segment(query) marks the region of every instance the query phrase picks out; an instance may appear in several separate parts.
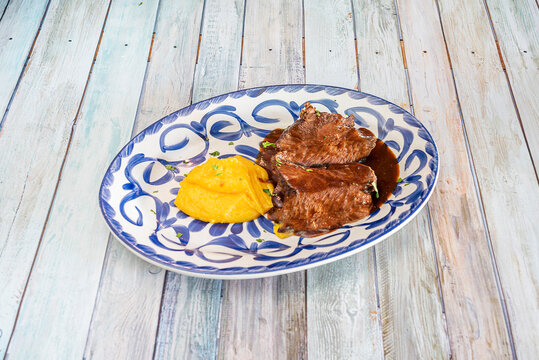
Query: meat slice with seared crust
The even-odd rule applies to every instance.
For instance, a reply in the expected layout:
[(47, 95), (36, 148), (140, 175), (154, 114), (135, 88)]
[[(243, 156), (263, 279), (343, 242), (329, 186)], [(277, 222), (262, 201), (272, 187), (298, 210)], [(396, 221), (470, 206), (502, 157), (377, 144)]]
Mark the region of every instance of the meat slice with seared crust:
[(267, 215), (269, 219), (279, 224), (281, 232), (293, 231), (296, 235), (309, 237), (323, 234), (340, 227), (345, 224), (356, 221), (368, 215), (371, 210), (372, 202), (373, 182), (377, 181), (374, 172), (370, 167), (358, 163), (342, 164), (333, 164), (320, 168), (308, 168), (286, 163), (278, 167), (280, 178), (275, 191), (274, 206)]
[(301, 112), (300, 117), (296, 122), (284, 131), (275, 144), (279, 159), (284, 162), (290, 162), (306, 166), (320, 166), (326, 164), (343, 164), (357, 161), (368, 156), (376, 144), (376, 138), (368, 129), (355, 129), (353, 114), (346, 119), (341, 114), (323, 112), (318, 112), (311, 104), (307, 102)]

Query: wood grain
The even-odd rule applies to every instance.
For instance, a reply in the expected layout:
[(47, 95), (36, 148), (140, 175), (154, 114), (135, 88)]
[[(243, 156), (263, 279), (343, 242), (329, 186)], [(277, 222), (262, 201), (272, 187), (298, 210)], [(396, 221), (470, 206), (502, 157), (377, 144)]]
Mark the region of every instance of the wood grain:
[(441, 166), (438, 183), (429, 203), (432, 229), (439, 267), (452, 358), (509, 358), (511, 354), (508, 337), (485, 232), (468, 157), (455, 89), (435, 3), (428, 1), (412, 1), (400, 0), (398, 6), (415, 114), (432, 133), (439, 149)]
[[(452, 64), (461, 107), (491, 240), (493, 253), (499, 273), (501, 285), (505, 298), (517, 356), (522, 359), (536, 357), (539, 352), (539, 292), (539, 224), (537, 220), (539, 212), (539, 189), (535, 172), (499, 59), (495, 42), (488, 21), (487, 13), (482, 1), (450, 1), (440, 0), (440, 13), (445, 32), (448, 49)], [(536, 112), (530, 121), (538, 122)], [(462, 6), (468, 7), (466, 12), (461, 12)], [(533, 94), (534, 104), (537, 96)]]
[[(334, 359), (383, 358), (380, 316), (378, 311), (373, 250), (369, 250), (334, 263), (307, 271), (307, 326), (309, 359)], [(305, 18), (305, 48), (306, 82), (341, 86), (358, 89), (358, 77), (354, 37), (354, 27), (351, 1), (333, 1), (330, 6), (324, 6), (322, 1), (306, 0), (304, 4)]]
[[(47, 2), (42, 0), (12, 0), (6, 10), (0, 24), (0, 62), (0, 85), (0, 127), (0, 132), (2, 125), (2, 117), (3, 117), (29, 53), (45, 11)], [(7, 0), (0, 2), (0, 16), (2, 16), (4, 9), (7, 4)]]
[[(437, 281), (436, 267), (427, 209), (423, 209), (405, 228), (375, 247), (384, 352), (385, 358), (398, 358), (404, 354), (409, 358), (418, 359), (448, 359), (450, 355), (448, 339), (445, 327), (445, 319)], [(354, 9), (361, 90), (375, 94), (395, 103), (409, 110), (407, 84), (399, 38), (399, 30), (394, 1), (353, 0)]]
[[(261, 279), (223, 282), (223, 294), (217, 359), (306, 359), (305, 308), (305, 284), (304, 271), (283, 276)], [(301, 1), (247, 1), (246, 6), (243, 53), (243, 61), (240, 77), (240, 87), (249, 87), (268, 84), (303, 82), (302, 51), (302, 14)]]
[(539, 77), (539, 13), (536, 2), (528, 0), (510, 2), (497, 0), (486, 1), (499, 44), (522, 124), (527, 136), (527, 143), (529, 147), (537, 169), (539, 162), (539, 142), (536, 138), (539, 133), (539, 103), (537, 99), (537, 81)]
[[(100, 45), (100, 51), (96, 59), (77, 121), (56, 193), (43, 234), (42, 240), (21, 306), (21, 311), (8, 350), (8, 356), (15, 358), (33, 358), (45, 353), (48, 358), (82, 358), (100, 277), (109, 232), (102, 220), (96, 198), (100, 182), (111, 156), (128, 140), (136, 112), (147, 62), (158, 2), (154, 1), (140, 7), (136, 4), (112, 3)], [(77, 20), (76, 25), (97, 25), (78, 17), (89, 15), (78, 6), (59, 9), (70, 21)], [(70, 122), (70, 118), (58, 116), (55, 122)], [(52, 63), (53, 67), (66, 71), (62, 63)], [(62, 32), (65, 28), (75, 31), (64, 23), (59, 23)], [(126, 302), (122, 304), (128, 311), (130, 304)], [(88, 7), (93, 8), (95, 4), (89, 2)], [(56, 103), (59, 98), (50, 97)], [(67, 47), (62, 43), (59, 49)], [(63, 157), (54, 154), (59, 160)]]
[[(96, 303), (85, 352), (85, 358), (115, 358), (119, 359), (132, 358), (151, 358), (154, 350), (165, 277), (165, 270), (156, 267), (135, 256), (115, 239), (111, 238), (109, 243)], [(133, 133), (137, 133), (150, 124), (173, 111), (189, 104), (193, 78), (203, 4), (198, 1), (177, 1), (161, 0), (159, 6), (150, 61), (147, 67), (144, 85)], [(143, 2), (142, 6), (154, 6), (149, 2)], [(115, 155), (111, 152), (109, 160)]]
[[(83, 4), (52, 2), (31, 59), (4, 123), (0, 135), (0, 196), (3, 214), (0, 218), (0, 279), (0, 328), (3, 334), (0, 340), (0, 357), (5, 353), (25, 286), (29, 274), (56, 185), (59, 171), (71, 131), (71, 127), (79, 106), (109, 3), (105, 0)], [(72, 74), (67, 79), (65, 74)]]
[[(196, 278), (168, 273), (165, 286), (155, 353), (155, 358), (182, 359), (212, 359), (216, 357), (219, 314), (221, 301), (221, 281)], [(222, 1), (208, 0), (205, 5), (201, 40), (193, 87), (193, 102), (199, 101), (237, 88), (241, 51), (241, 31), (243, 26), (244, 4), (243, 0)], [(192, 38), (198, 40), (198, 36)]]

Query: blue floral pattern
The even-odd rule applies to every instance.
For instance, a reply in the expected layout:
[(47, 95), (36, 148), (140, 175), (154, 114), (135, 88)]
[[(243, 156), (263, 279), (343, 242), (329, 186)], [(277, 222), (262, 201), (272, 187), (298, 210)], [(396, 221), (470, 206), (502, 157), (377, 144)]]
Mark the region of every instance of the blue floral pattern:
[[(357, 252), (388, 236), (409, 221), (423, 206), (432, 192), (438, 173), (438, 153), (432, 137), (421, 123), (407, 111), (376, 96), (337, 87), (317, 85), (280, 85), (242, 90), (213, 98), (194, 104), (169, 115), (151, 125), (133, 138), (116, 156), (107, 170), (100, 189), (99, 200), (104, 217), (111, 230), (122, 243), (143, 258), (171, 270), (198, 276), (225, 278), (260, 277), (297, 270), (337, 259)], [(283, 128), (294, 122), (307, 100), (321, 110), (355, 115), (357, 126), (369, 128), (397, 154), (402, 180), (388, 201), (377, 211), (358, 222), (347, 225), (329, 234), (313, 238), (292, 237), (282, 240), (273, 234), (273, 224), (263, 216), (247, 223), (229, 224), (211, 224), (191, 218), (177, 209), (173, 203), (181, 181), (191, 168), (205, 161), (212, 156), (223, 158), (239, 154), (252, 160), (257, 157), (259, 141), (274, 128)]]

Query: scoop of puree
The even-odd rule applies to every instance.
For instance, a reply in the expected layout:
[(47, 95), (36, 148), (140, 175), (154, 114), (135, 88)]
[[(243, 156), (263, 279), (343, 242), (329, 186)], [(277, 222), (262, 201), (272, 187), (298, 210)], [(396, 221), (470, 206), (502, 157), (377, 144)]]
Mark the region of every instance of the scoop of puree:
[(183, 212), (196, 219), (213, 223), (233, 223), (250, 221), (267, 212), (272, 206), (271, 194), (273, 193), (273, 186), (268, 180), (268, 174), (264, 169), (255, 163), (237, 155), (224, 159), (211, 158), (206, 162), (192, 169), (186, 178), (180, 182), (180, 189), (174, 203)]

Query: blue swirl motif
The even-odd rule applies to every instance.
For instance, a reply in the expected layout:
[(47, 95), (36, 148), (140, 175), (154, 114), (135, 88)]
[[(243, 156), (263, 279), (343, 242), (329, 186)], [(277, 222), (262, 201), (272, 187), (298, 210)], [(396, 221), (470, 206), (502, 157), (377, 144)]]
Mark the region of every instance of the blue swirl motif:
[[(286, 85), (244, 90), (197, 103), (170, 115), (155, 123), (138, 135), (124, 148), (113, 162), (104, 178), (100, 192), (102, 210), (109, 224), (118, 237), (144, 255), (156, 261), (184, 270), (207, 273), (234, 274), (263, 272), (298, 266), (340, 254), (372, 241), (393, 228), (411, 215), (429, 193), (437, 171), (437, 152), (430, 136), (416, 119), (401, 108), (373, 96), (340, 88), (309, 85)], [(169, 186), (170, 194), (175, 194), (178, 189), (177, 183), (183, 179), (180, 170), (205, 162), (209, 148), (208, 135), (223, 141), (236, 141), (253, 135), (261, 139), (269, 131), (246, 122), (231, 105), (220, 105), (204, 113), (198, 122), (183, 123), (177, 120), (196, 110), (203, 110), (228, 98), (253, 97), (282, 92), (280, 97), (259, 102), (252, 110), (251, 116), (258, 124), (272, 124), (282, 122), (282, 118), (270, 118), (263, 110), (272, 107), (281, 107), (295, 122), (304, 104), (284, 100), (289, 92), (293, 94), (301, 90), (310, 94), (324, 91), (332, 97), (346, 95), (351, 99), (365, 101), (374, 106), (356, 106), (346, 109), (348, 113), (354, 114), (358, 125), (369, 127), (362, 114), (374, 117), (378, 134), (396, 153), (406, 176), (394, 192), (393, 197), (380, 209), (359, 223), (348, 225), (337, 231), (317, 238), (292, 238), (282, 241), (270, 240), (246, 243), (239, 235), (246, 231), (252, 238), (264, 237), (264, 233), (273, 233), (273, 224), (263, 216), (249, 223), (231, 224), (211, 224), (192, 219), (177, 209), (173, 210), (173, 201), (163, 202), (151, 191), (156, 187)], [(146, 136), (159, 136), (159, 144), (162, 153), (185, 149), (193, 138), (186, 137), (172, 144), (166, 141), (168, 137), (176, 129), (186, 129), (197, 139), (205, 141), (201, 152), (189, 158), (172, 161), (146, 156), (143, 151), (132, 155), (137, 143), (142, 142)], [(135, 237), (123, 227), (142, 227), (145, 217), (134, 202), (135, 216), (129, 216), (126, 211), (126, 204), (143, 197), (148, 197), (155, 205), (155, 225), (151, 225), (148, 245), (138, 243)], [(112, 206), (110, 188), (115, 182), (114, 173), (120, 170), (122, 159), (126, 160), (122, 190), (127, 191), (116, 207)], [(235, 152), (253, 160), (258, 153), (258, 149), (245, 145), (234, 145)], [(325, 106), (329, 111), (337, 112), (339, 105), (336, 100), (315, 98), (311, 103)], [(206, 232), (210, 238), (202, 244), (189, 244), (193, 233)], [(235, 262), (246, 256), (260, 265), (247, 267), (233, 266)], [(170, 165), (165, 173), (157, 179), (152, 180), (150, 176), (154, 167)], [(352, 228), (363, 228), (368, 235), (355, 241), (351, 237)], [(199, 261), (188, 261), (193, 255), (209, 264), (201, 266)], [(138, 181), (134, 175), (134, 168), (144, 166), (136, 171), (143, 178)], [(385, 117), (376, 107), (395, 114)], [(171, 252), (184, 254), (178, 258), (164, 255)], [(422, 141), (425, 145), (424, 150), (416, 148)], [(218, 120), (209, 125), (212, 116), (217, 116)], [(307, 250), (307, 255), (295, 256)], [(427, 166), (430, 173), (423, 175)], [(234, 122), (238, 128), (231, 131)], [(220, 157), (227, 157), (233, 154), (225, 154)], [(161, 248), (165, 254), (158, 253)]]

